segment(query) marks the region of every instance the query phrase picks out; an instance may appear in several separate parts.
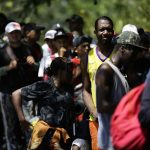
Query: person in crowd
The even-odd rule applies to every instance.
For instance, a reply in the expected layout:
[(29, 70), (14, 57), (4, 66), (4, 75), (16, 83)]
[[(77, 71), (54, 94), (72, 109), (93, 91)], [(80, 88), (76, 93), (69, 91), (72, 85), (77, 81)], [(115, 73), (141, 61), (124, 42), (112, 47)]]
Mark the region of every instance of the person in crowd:
[(54, 30), (59, 31), (60, 30), (64, 32), (65, 31), (67, 36), (67, 40), (66, 43), (67, 43), (65, 47), (67, 50), (67, 51), (71, 49), (72, 48), (72, 44), (73, 36), (72, 32), (66, 32), (62, 25), (58, 23), (56, 24), (54, 24), (51, 29)]
[(45, 44), (42, 45), (43, 55), (43, 56), (40, 62), (40, 65), (38, 73), (38, 77), (44, 77), (44, 74), (46, 74), (46, 71), (48, 67), (49, 67), (51, 63), (54, 58), (58, 57), (58, 52), (56, 48), (55, 47), (54, 41), (55, 35), (57, 31), (55, 30), (49, 30), (45, 33), (44, 42), (45, 40)]
[(84, 35), (83, 30), (84, 25), (84, 21), (82, 17), (76, 14), (73, 14), (70, 18), (66, 19), (67, 24), (68, 22), (70, 33), (71, 31), (74, 37), (79, 36), (80, 36)]
[(31, 77), (32, 75), (32, 80), (36, 81), (41, 79), (39, 78), (38, 77), (39, 64), (42, 57), (42, 49), (38, 42), (40, 39), (41, 35), (41, 31), (45, 29), (45, 27), (37, 25), (38, 24), (32, 23), (28, 23), (26, 24), (25, 24), (23, 28), (23, 32), (24, 36), (23, 41), (30, 46), (31, 52), (31, 54), (35, 60), (34, 70), (32, 71), (30, 71), (31, 76), (30, 74)]
[(84, 36), (77, 37), (73, 39), (73, 46), (74, 50), (77, 54), (79, 57), (83, 55), (84, 55), (84, 54), (89, 52), (91, 48), (90, 47), (91, 41), (92, 43), (92, 38), (86, 35), (82, 35)]
[(82, 76), (80, 63), (81, 59), (79, 59), (87, 53), (90, 49), (91, 39), (89, 36), (78, 36), (80, 37), (75, 37), (73, 40), (73, 50), (76, 54), (76, 57), (72, 58), (71, 60), (74, 64), (73, 74), (74, 76), (73, 85), (74, 83), (74, 100), (80, 102), (77, 104), (81, 104), (77, 107), (81, 109), (80, 112), (82, 113), (76, 118), (75, 125), (75, 139), (72, 144), (72, 150), (83, 149), (89, 150), (90, 148), (90, 138), (88, 120), (88, 116), (89, 114), (87, 109), (84, 103), (83, 98), (83, 89)]
[(150, 69), (147, 75), (146, 79), (144, 83), (145, 85), (144, 90), (141, 97), (140, 107), (140, 111), (138, 117), (139, 120), (142, 128), (146, 129), (148, 134), (147, 134), (145, 146), (145, 150), (148, 150), (150, 148), (149, 141), (149, 135), (150, 119), (150, 110), (149, 112), (150, 108), (150, 91), (149, 93), (150, 87)]
[[(149, 131), (149, 126), (150, 122), (149, 115), (150, 114), (149, 111), (150, 104), (149, 103), (149, 97), (150, 81), (150, 66), (149, 66), (150, 60), (150, 50), (149, 52), (150, 46), (150, 36), (149, 32), (144, 32), (144, 34), (146, 34), (146, 36), (144, 35), (146, 38), (146, 39), (144, 38), (144, 42), (146, 42), (146, 44), (148, 39), (148, 52), (146, 55), (146, 58), (148, 62), (147, 68), (149, 67), (149, 69), (147, 74), (146, 75), (146, 79), (144, 83), (144, 90), (141, 97), (140, 107), (140, 111), (138, 116), (140, 123), (142, 127), (143, 128), (147, 130), (148, 133)], [(147, 134), (145, 146), (145, 150), (149, 149), (150, 148), (149, 141), (149, 135)], [(142, 37), (143, 37), (143, 32), (142, 33)], [(141, 67), (143, 67), (142, 65)]]
[(1, 133), (1, 147), (0, 149), (13, 149), (11, 150), (18, 149), (23, 149), (22, 147), (25, 143), (23, 145), (22, 136), (23, 138), (21, 131), (20, 126), (18, 121), (13, 107), (11, 101), (11, 92), (15, 90), (30, 83), (29, 80), (28, 69), (32, 67), (33, 66), (35, 62), (33, 57), (31, 56), (30, 52), (30, 48), (21, 41), (21, 36), (22, 38), (20, 24), (16, 22), (11, 22), (6, 25), (5, 29), (5, 33), (8, 38), (9, 42), (4, 45), (0, 50), (0, 103), (0, 115), (2, 120), (1, 122), (0, 120), (2, 129), (0, 130), (5, 131)]
[(42, 57), (42, 53), (41, 46), (37, 43), (40, 39), (41, 33), (41, 31), (45, 29), (45, 27), (37, 25), (34, 23), (28, 23), (24, 25), (24, 30), (23, 28), (24, 34), (24, 41), (31, 46), (31, 53), (37, 63), (38, 62), (40, 61)]
[(3, 40), (5, 33), (5, 27), (8, 22), (8, 20), (7, 16), (3, 13), (1, 11), (0, 16), (0, 39)]
[(68, 42), (67, 44), (68, 38), (68, 36), (65, 30), (64, 29), (60, 29), (60, 28), (56, 30), (58, 32), (56, 32), (54, 40), (55, 46), (58, 51), (58, 55), (61, 57), (63, 57), (68, 48)]
[(74, 118), (74, 104), (71, 85), (72, 75), (72, 63), (66, 59), (61, 57), (58, 57), (53, 60), (49, 69), (49, 76), (50, 76), (49, 80), (45, 81), (39, 81), (27, 86), (17, 90), (13, 92), (12, 96), (12, 100), (20, 122), (20, 123), (25, 131), (26, 130), (30, 128), (31, 124), (26, 120), (22, 110), (21, 104), (22, 100), (28, 101), (30, 100), (37, 101), (38, 103), (40, 119), (36, 124), (33, 129), (33, 130), (28, 149), (57, 149), (61, 150), (61, 146), (62, 147), (66, 150), (65, 145), (60, 142), (66, 143), (70, 139), (69, 134), (70, 136), (70, 132), (69, 130), (72, 125)]
[(84, 54), (82, 55), (84, 55), (87, 50), (87, 52), (92, 48), (90, 47), (92, 40), (93, 39), (89, 36), (85, 35), (81, 36), (72, 38), (72, 47), (65, 52), (64, 55), (66, 57), (70, 59), (75, 58), (75, 57), (80, 58), (80, 55)]
[[(1, 89), (8, 91), (11, 93), (14, 90), (18, 88), (28, 84), (28, 74), (27, 69), (31, 67), (35, 64), (35, 60), (34, 59), (31, 55), (30, 51), (30, 47), (22, 42), (21, 39), (22, 35), (21, 34), (21, 28), (19, 23), (15, 22), (11, 22), (7, 24), (5, 28), (5, 32), (7, 36), (9, 41), (5, 48), (4, 47), (2, 51), (1, 49), (1, 64), (3, 67), (6, 66), (5, 69), (4, 71), (3, 69), (3, 73), (5, 73), (5, 76), (2, 76), (0, 81), (1, 81), (0, 85)], [(7, 86), (6, 83), (6, 82), (8, 82)]]
[(40, 39), (41, 35), (41, 31), (45, 29), (45, 27), (37, 25), (34, 23), (29, 23), (25, 24), (23, 29), (24, 35), (24, 41), (28, 43), (26, 44), (30, 44), (28, 45), (31, 46), (31, 53), (34, 58), (36, 62), (39, 62), (42, 56), (41, 46), (37, 43)]
[[(46, 48), (48, 45), (49, 49), (48, 50), (44, 50), (43, 53), (43, 59), (41, 61), (38, 75), (39, 77), (43, 77), (45, 73), (46, 78), (45, 76), (44, 79), (48, 79), (47, 78), (46, 68), (50, 65), (52, 60), (57, 57), (59, 57), (57, 56), (63, 57), (65, 52), (67, 51), (67, 35), (64, 29), (60, 28), (56, 29), (58, 30), (51, 30), (47, 31), (45, 35), (45, 40), (47, 41)], [(45, 45), (43, 45), (43, 48), (45, 48)], [(48, 51), (49, 50), (51, 51)]]
[(98, 41), (96, 46), (89, 51), (89, 53), (83, 57), (82, 58), (81, 63), (81, 67), (82, 71), (84, 88), (83, 93), (85, 105), (86, 105), (88, 109), (90, 114), (90, 118), (89, 125), (91, 137), (92, 144), (92, 149), (96, 150), (98, 149), (97, 140), (97, 138), (98, 125), (97, 118), (96, 101), (95, 77), (96, 71), (99, 66), (108, 59), (110, 59), (113, 50), (114, 44), (113, 46), (112, 40), (114, 33), (113, 26), (113, 22), (110, 18), (106, 16), (102, 16), (95, 21), (95, 30), (94, 32), (96, 36)]
[[(149, 46), (148, 47), (149, 40), (148, 42), (148, 37), (142, 28), (138, 28), (134, 25), (130, 24), (127, 25), (126, 24), (123, 28), (128, 27), (128, 28), (126, 28), (126, 31), (128, 31), (128, 30), (135, 33), (136, 35), (137, 33), (140, 37), (140, 42), (142, 46), (146, 48), (144, 52), (143, 50), (143, 54), (142, 53), (140, 57), (139, 55), (140, 58), (141, 57), (138, 63), (137, 61), (133, 62), (135, 61), (130, 62), (130, 66), (128, 67), (128, 71), (126, 72), (128, 77), (128, 82), (130, 86), (130, 88), (132, 88), (143, 83), (146, 77), (146, 75), (150, 66), (149, 55), (148, 51), (147, 50)], [(142, 57), (141, 56), (143, 55), (144, 55), (144, 57)], [(129, 28), (130, 27), (131, 30), (129, 30)]]
[(99, 122), (98, 137), (99, 148), (103, 150), (113, 150), (113, 147), (111, 142), (110, 131), (110, 124), (111, 116), (114, 111), (114, 110), (121, 99), (129, 90), (129, 86), (127, 80), (128, 78), (126, 73), (128, 68), (132, 63), (133, 62), (138, 62), (140, 58), (139, 57), (139, 56), (144, 57), (143, 52), (146, 48), (141, 46), (140, 40), (140, 36), (137, 34), (131, 31), (124, 31), (119, 35), (117, 39), (117, 43), (114, 49), (116, 49), (115, 50), (110, 60), (107, 61), (101, 65), (100, 66), (97, 70), (96, 77), (96, 99), (97, 103), (98, 119)]

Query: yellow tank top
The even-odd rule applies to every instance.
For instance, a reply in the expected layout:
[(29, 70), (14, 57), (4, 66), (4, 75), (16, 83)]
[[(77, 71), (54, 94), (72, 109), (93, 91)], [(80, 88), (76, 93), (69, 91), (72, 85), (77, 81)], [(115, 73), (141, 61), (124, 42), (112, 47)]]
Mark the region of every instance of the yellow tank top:
[[(95, 107), (96, 107), (96, 94), (95, 79), (95, 75), (98, 68), (104, 61), (101, 60), (98, 56), (96, 50), (97, 47), (94, 47), (94, 48), (90, 50), (88, 57), (88, 71), (90, 79), (91, 85), (91, 90), (93, 102)], [(110, 58), (112, 54), (105, 60), (105, 61), (110, 59)], [(90, 117), (90, 120), (92, 120), (92, 117)]]

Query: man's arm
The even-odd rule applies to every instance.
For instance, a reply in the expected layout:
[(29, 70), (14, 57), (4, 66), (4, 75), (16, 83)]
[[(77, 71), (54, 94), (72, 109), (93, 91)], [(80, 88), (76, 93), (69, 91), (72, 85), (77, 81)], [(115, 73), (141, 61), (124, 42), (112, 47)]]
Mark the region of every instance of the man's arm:
[(24, 130), (25, 128), (25, 130), (29, 128), (29, 126), (30, 126), (32, 125), (28, 122), (27, 122), (23, 113), (22, 106), (21, 93), (21, 89), (19, 89), (15, 91), (12, 93), (12, 101), (18, 116), (20, 122), (23, 128)]
[(94, 105), (91, 93), (91, 84), (89, 76), (89, 73), (87, 71), (87, 60), (88, 56), (87, 55), (89, 54), (87, 54), (81, 57), (81, 64), (82, 76), (84, 88), (83, 86), (84, 90), (83, 88), (83, 98), (84, 102), (88, 109), (90, 113), (95, 118), (97, 118), (97, 111), (95, 106)]
[(96, 95), (97, 107), (97, 111), (101, 113), (111, 113), (113, 112), (115, 107), (112, 102), (111, 99), (112, 90), (113, 86), (113, 73), (114, 73), (113, 71), (108, 64), (102, 64), (98, 69), (96, 75)]
[(84, 99), (83, 97), (84, 102), (88, 109), (91, 115), (96, 119), (97, 117), (97, 111), (95, 105), (94, 105), (91, 93), (92, 92), (88, 90), (90, 86), (89, 84), (91, 83), (88, 81), (88, 77), (87, 79), (84, 79), (84, 84), (83, 95)]
[(11, 60), (11, 62), (9, 63), (10, 64), (2, 67), (0, 67), (0, 77), (6, 74), (7, 74), (7, 72), (16, 68), (17, 66), (17, 61), (15, 60)]

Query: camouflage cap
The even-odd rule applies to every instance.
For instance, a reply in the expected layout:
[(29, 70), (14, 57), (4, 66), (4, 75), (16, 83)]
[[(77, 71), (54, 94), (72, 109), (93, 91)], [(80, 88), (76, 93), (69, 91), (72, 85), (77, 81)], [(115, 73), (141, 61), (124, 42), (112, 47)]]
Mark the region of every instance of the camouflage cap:
[(117, 40), (117, 44), (126, 44), (138, 46), (140, 45), (140, 36), (137, 34), (133, 32), (129, 31), (125, 31), (123, 32), (118, 36)]

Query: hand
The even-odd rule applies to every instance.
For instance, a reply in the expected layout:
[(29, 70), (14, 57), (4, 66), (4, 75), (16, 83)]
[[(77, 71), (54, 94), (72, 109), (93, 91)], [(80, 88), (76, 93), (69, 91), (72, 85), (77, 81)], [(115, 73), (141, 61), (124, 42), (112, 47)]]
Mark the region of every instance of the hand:
[(17, 66), (17, 61), (16, 60), (12, 60), (8, 66), (7, 65), (8, 70), (11, 70), (16, 68)]
[(92, 111), (91, 114), (94, 120), (96, 121), (98, 117), (98, 115), (96, 109)]
[(25, 120), (20, 120), (21, 127), (22, 127), (24, 131), (25, 129), (25, 131), (29, 129), (31, 126), (32, 128), (32, 124), (26, 120), (24, 119)]
[(35, 61), (33, 57), (34, 56), (29, 56), (26, 58), (26, 62), (31, 65), (35, 63)]
[(66, 52), (66, 48), (62, 47), (61, 47), (59, 51), (60, 51), (60, 57), (63, 57), (65, 52)]

